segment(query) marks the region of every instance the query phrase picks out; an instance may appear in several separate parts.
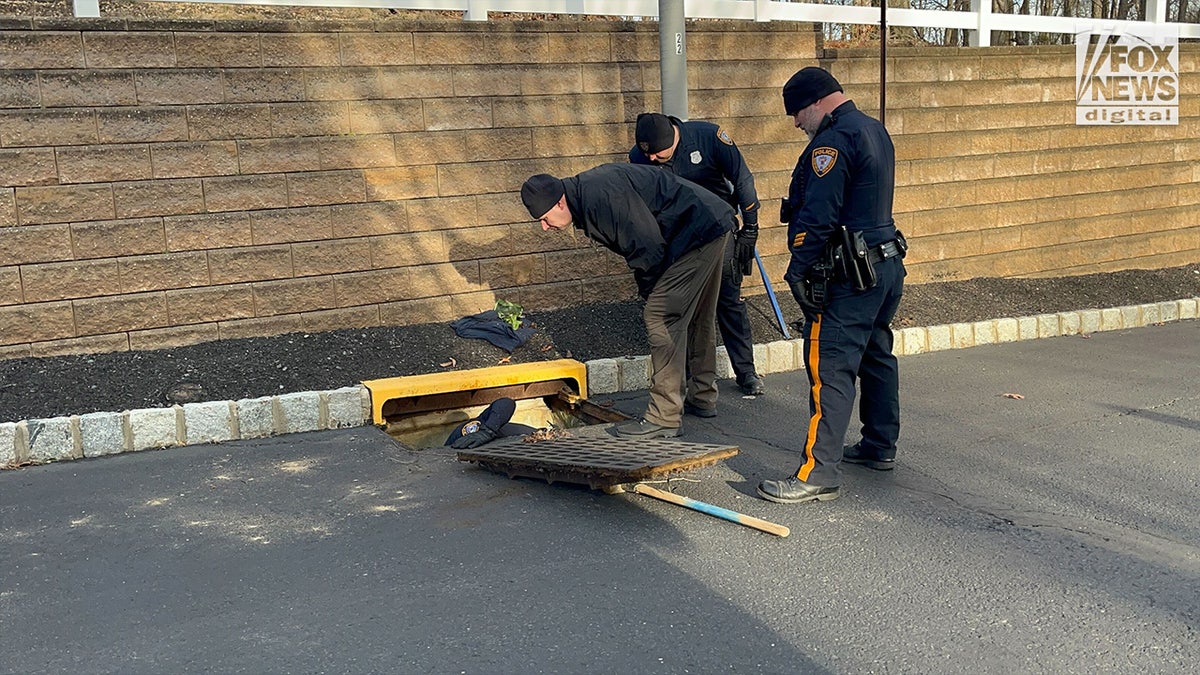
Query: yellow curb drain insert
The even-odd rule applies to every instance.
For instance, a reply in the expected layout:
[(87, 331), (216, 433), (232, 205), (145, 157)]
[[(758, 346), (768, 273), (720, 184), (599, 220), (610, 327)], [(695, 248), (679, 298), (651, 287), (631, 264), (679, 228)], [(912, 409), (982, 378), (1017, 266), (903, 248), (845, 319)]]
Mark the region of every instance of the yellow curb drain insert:
[(502, 397), (520, 400), (558, 395), (564, 388), (577, 397), (587, 398), (586, 365), (572, 358), (466, 370), (372, 380), (361, 383), (370, 391), (373, 422), (384, 425), (390, 420), (419, 413), (486, 405)]

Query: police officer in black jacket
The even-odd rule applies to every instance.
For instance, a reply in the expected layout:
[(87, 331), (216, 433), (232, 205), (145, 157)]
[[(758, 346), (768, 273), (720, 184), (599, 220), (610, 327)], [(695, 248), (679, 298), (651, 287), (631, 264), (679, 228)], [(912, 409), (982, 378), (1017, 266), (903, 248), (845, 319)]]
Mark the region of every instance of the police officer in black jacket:
[(540, 221), (544, 230), (561, 230), (572, 224), (590, 238), (624, 257), (634, 276), (640, 295), (645, 301), (643, 313), (650, 346), (652, 371), (649, 406), (641, 419), (616, 425), (617, 436), (640, 438), (673, 437), (679, 434), (684, 406), (701, 417), (714, 416), (717, 401), (715, 339), (715, 315), (720, 286), (722, 252), (737, 218), (732, 208), (704, 188), (653, 167), (614, 163), (599, 166), (564, 180), (545, 174), (534, 175), (521, 186), (521, 199), (532, 217)]
[[(839, 494), (841, 460), (884, 471), (893, 468), (899, 431), (898, 371), (889, 324), (898, 307), (903, 289), (905, 241), (895, 228), (892, 214), (895, 162), (893, 142), (881, 123), (858, 110), (832, 75), (814, 66), (799, 70), (782, 88), (785, 110), (810, 139), (794, 170), (788, 196), (781, 211), (781, 220), (787, 222), (791, 259), (785, 278), (809, 322), (804, 331), (806, 367), (810, 383), (809, 422), (800, 432), (804, 442), (800, 468), (783, 480), (762, 480), (757, 493), (767, 500), (784, 503), (832, 500)], [(842, 446), (854, 403), (856, 377), (861, 385), (860, 415), (863, 435), (856, 445)]]
[(717, 323), (739, 387), (746, 395), (760, 395), (766, 392), (754, 364), (753, 344), (747, 310), (740, 294), (743, 276), (751, 272), (758, 233), (759, 204), (753, 177), (740, 151), (724, 129), (715, 124), (701, 121), (684, 121), (659, 113), (643, 113), (638, 116), (635, 128), (636, 145), (629, 152), (630, 163), (658, 165), (709, 190), (742, 214), (742, 227), (731, 240), (725, 253), (720, 294), (717, 310)]

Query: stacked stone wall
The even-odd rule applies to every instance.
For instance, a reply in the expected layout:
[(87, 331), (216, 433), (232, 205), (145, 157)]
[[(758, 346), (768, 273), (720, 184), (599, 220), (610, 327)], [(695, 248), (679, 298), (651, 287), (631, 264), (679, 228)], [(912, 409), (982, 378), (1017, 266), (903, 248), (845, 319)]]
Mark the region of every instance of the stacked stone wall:
[[(528, 221), (516, 191), (531, 173), (573, 174), (604, 162), (625, 160), (637, 113), (660, 109), (657, 26), (647, 22), (403, 22), (333, 23), (0, 19), (0, 357), (168, 347), (210, 340), (354, 327), (447, 321), (508, 299), (533, 310), (634, 297), (624, 261), (579, 237), (546, 235)], [(897, 219), (912, 241), (909, 282), (989, 276), (1050, 275), (1188, 263), (1200, 259), (1199, 191), (1200, 99), (1191, 85), (1200, 51), (1184, 50), (1182, 120), (1174, 127), (1075, 127), (1071, 49), (890, 50), (887, 117), (898, 151)], [(688, 26), (690, 116), (719, 123), (732, 133), (756, 176), (764, 211), (760, 250), (777, 285), (787, 262), (785, 230), (773, 218), (805, 140), (782, 112), (778, 88), (798, 67), (820, 63), (833, 70), (863, 109), (878, 111), (878, 63), (873, 52), (823, 51), (811, 25), (697, 22)], [(746, 294), (762, 293), (761, 283), (747, 283)]]

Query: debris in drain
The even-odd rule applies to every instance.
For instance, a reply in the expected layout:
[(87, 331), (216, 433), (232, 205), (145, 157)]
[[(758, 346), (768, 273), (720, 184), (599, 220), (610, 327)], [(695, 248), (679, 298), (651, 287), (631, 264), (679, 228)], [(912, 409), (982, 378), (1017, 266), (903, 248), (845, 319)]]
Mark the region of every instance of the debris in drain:
[(535, 443), (571, 437), (570, 433), (564, 429), (550, 428), (544, 428), (527, 435), (522, 438), (522, 442), (527, 443)]

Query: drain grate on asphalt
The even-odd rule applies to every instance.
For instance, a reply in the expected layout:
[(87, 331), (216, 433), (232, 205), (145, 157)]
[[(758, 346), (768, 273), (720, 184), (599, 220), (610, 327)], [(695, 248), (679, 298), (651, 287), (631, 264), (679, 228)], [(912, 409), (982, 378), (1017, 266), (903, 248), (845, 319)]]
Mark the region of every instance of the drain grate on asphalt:
[(738, 446), (693, 443), (664, 439), (637, 440), (620, 438), (567, 437), (531, 442), (514, 439), (456, 453), (458, 460), (474, 463), (485, 469), (512, 477), (522, 477), (587, 485), (594, 489), (602, 489), (622, 484), (661, 480), (683, 472), (711, 465), (738, 454)]

